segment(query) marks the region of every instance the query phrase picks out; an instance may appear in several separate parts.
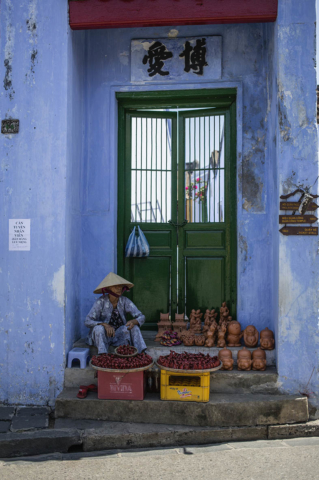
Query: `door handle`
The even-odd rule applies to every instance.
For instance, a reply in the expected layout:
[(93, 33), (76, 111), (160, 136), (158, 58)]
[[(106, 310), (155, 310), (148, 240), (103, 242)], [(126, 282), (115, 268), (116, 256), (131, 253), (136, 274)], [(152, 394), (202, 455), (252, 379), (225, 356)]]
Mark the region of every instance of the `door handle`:
[(175, 223), (171, 220), (168, 221), (168, 223), (178, 228), (178, 227), (182, 227), (186, 225), (188, 222), (189, 221), (185, 219), (182, 223), (178, 224), (180, 223)]

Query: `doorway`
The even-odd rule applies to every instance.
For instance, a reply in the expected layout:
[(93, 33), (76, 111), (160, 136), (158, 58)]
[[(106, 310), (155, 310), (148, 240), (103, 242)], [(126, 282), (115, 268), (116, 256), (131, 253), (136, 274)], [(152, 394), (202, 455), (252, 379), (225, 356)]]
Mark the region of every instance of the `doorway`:
[[(146, 316), (145, 329), (156, 329), (160, 312), (170, 312), (173, 319), (176, 312), (189, 314), (192, 309), (219, 308), (223, 301), (227, 301), (231, 314), (235, 316), (236, 304), (236, 179), (235, 92), (205, 90), (197, 92), (174, 92), (138, 94), (118, 94), (119, 110), (118, 227), (118, 272), (135, 285), (129, 295), (133, 301)], [(124, 253), (127, 240), (136, 225), (140, 226), (150, 244), (150, 255), (146, 258), (125, 258)]]

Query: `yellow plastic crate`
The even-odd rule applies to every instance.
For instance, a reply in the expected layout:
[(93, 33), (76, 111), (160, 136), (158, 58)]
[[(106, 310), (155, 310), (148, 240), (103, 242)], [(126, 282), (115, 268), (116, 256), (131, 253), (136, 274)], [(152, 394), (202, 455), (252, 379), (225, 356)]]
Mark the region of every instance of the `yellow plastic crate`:
[(161, 383), (160, 392), (161, 400), (185, 401), (202, 402), (209, 402), (210, 384), (210, 372), (198, 373), (193, 373), (173, 372), (161, 369)]

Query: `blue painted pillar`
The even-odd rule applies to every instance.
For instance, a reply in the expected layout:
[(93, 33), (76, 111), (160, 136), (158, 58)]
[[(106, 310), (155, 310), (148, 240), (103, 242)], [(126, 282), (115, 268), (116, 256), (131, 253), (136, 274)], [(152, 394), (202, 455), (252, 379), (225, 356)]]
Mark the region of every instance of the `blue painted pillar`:
[[(278, 117), (277, 140), (277, 166), (279, 190), (278, 196), (295, 190), (294, 184), (313, 185), (318, 175), (317, 133), (316, 118), (315, 23), (316, 19), (315, 0), (306, 0), (302, 2), (291, 0), (279, 0), (279, 12), (276, 29), (277, 55), (275, 59), (277, 67), (277, 111)], [(278, 370), (284, 391), (294, 393), (303, 392), (312, 373), (309, 390), (318, 396), (319, 392), (318, 363), (319, 337), (318, 308), (318, 237), (287, 237), (278, 233), (279, 251), (279, 314), (277, 336), (277, 357)], [(318, 404), (318, 398), (313, 397), (309, 400), (314, 404)], [(311, 192), (318, 193), (318, 182)], [(293, 200), (299, 200), (297, 195)]]
[[(65, 348), (65, 283), (67, 154), (67, 99), (69, 40), (68, 5), (66, 0), (45, 1), (37, 0), (1, 0), (0, 97), (1, 118), (16, 118), (20, 120), (20, 132), (16, 135), (1, 135), (0, 150), (1, 165), (0, 174), (1, 211), (0, 216), (0, 293), (1, 297), (0, 316), (0, 402), (27, 404), (53, 404), (55, 398), (63, 386)], [(31, 219), (31, 251), (9, 251), (8, 228), (10, 219)]]

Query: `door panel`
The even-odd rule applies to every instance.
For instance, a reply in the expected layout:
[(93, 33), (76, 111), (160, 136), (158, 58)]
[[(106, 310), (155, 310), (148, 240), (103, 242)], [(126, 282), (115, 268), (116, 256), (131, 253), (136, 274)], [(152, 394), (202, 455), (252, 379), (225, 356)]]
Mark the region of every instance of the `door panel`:
[(186, 295), (186, 310), (189, 314), (192, 309), (201, 309), (202, 313), (208, 308), (219, 307), (225, 299), (225, 290), (224, 286), (225, 282), (225, 262), (224, 258), (214, 257), (186, 257), (185, 261)]
[[(164, 111), (138, 111), (121, 107), (119, 111), (119, 149), (120, 167), (119, 171), (118, 252), (118, 272), (135, 285), (128, 295), (146, 316), (145, 329), (156, 329), (160, 312), (170, 312), (173, 319), (176, 312), (189, 314), (192, 309), (218, 308), (226, 300), (232, 315), (236, 315), (236, 113), (235, 103), (221, 108), (204, 108), (174, 112)], [(124, 257), (125, 246), (131, 232), (136, 225), (140, 226), (150, 244), (150, 256), (146, 258), (128, 259)]]
[(158, 320), (161, 312), (167, 312), (170, 296), (171, 257), (154, 257), (130, 259), (131, 273), (130, 279), (134, 282), (134, 287), (131, 291), (131, 299), (143, 313), (147, 315), (148, 325), (151, 319)]
[(125, 198), (125, 212), (124, 237), (126, 242), (135, 225), (140, 226), (150, 245), (150, 257), (139, 259), (125, 258), (123, 276), (128, 279), (135, 285), (128, 295), (137, 306), (146, 316), (145, 328), (156, 328), (160, 312), (169, 312), (174, 315), (177, 307), (177, 282), (176, 275), (171, 274), (177, 270), (176, 258), (177, 238), (176, 229), (168, 221), (176, 222), (177, 173), (176, 150), (177, 137), (176, 124), (176, 114), (163, 112), (142, 112), (131, 111), (126, 114), (126, 147), (125, 170), (125, 185), (122, 191)]
[[(226, 187), (230, 172), (230, 117), (228, 110), (213, 109), (185, 111), (180, 113), (178, 125), (179, 135), (179, 162), (178, 173), (180, 181), (178, 193), (178, 205), (180, 206), (178, 216), (180, 226), (178, 234), (179, 262), (179, 311), (185, 311), (189, 317), (191, 309), (219, 308), (223, 301), (227, 301), (232, 310), (231, 265), (235, 259), (231, 259), (230, 239), (232, 232), (230, 226), (230, 214), (231, 204), (230, 193)], [(182, 219), (188, 221), (181, 226)]]

